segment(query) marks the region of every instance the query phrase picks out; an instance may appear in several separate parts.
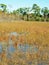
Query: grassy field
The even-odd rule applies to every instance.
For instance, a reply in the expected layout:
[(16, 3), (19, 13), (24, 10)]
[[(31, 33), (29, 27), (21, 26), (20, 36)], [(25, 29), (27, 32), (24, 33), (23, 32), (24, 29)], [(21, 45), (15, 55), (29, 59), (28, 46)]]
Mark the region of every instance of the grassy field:
[(17, 21), (15, 22), (0, 22), (0, 32), (5, 31), (6, 32), (10, 32), (14, 31), (19, 32), (36, 32), (34, 31), (43, 32), (49, 32), (49, 22), (29, 22), (25, 21), (27, 22), (23, 21)]
[[(47, 22), (29, 22), (25, 21), (27, 22), (23, 21), (25, 22), (21, 21), (20, 22), (18, 21), (14, 22), (0, 22), (0, 33), (2, 33), (2, 35), (3, 35), (7, 33), (14, 32), (21, 33), (25, 32), (24, 33), (28, 32), (27, 33), (26, 35), (22, 35), (21, 38), (24, 38), (26, 39), (28, 43), (32, 43), (37, 41), (37, 42), (41, 43), (40, 42), (47, 44), (45, 43), (49, 43), (49, 23)], [(26, 36), (27, 37), (25, 37), (25, 36)], [(23, 40), (24, 39), (22, 39), (22, 40)]]
[[(21, 22), (18, 21), (14, 22), (0, 22), (0, 42), (4, 41), (2, 42), (5, 43), (3, 46), (3, 51), (4, 49), (5, 47), (4, 48), (5, 44), (6, 44), (8, 49), (9, 45), (8, 45), (10, 41), (9, 42), (10, 35), (7, 35), (12, 32), (16, 32), (21, 35), (18, 36), (12, 35), (11, 38), (12, 41), (14, 41), (14, 45), (13, 43), (14, 48), (16, 48), (16, 50), (17, 50), (18, 46), (17, 47), (18, 43), (19, 43), (24, 46), (23, 44), (27, 44), (31, 45), (32, 48), (33, 47), (32, 51), (34, 52), (30, 53), (30, 51), (26, 52), (24, 53), (22, 52), (23, 48), (24, 47), (20, 48), (22, 50), (19, 52), (20, 51), (16, 51), (15, 52), (11, 54), (12, 53), (8, 53), (9, 52), (7, 49), (8, 52), (7, 51), (6, 53), (6, 48), (5, 51), (2, 52), (0, 55), (1, 60), (0, 61), (0, 65), (49, 65), (49, 22), (29, 22), (25, 21), (27, 22), (23, 21), (19, 21)], [(9, 59), (7, 56), (8, 54), (10, 57)], [(30, 50), (30, 46), (29, 45), (29, 50)], [(36, 47), (36, 51), (35, 49)]]

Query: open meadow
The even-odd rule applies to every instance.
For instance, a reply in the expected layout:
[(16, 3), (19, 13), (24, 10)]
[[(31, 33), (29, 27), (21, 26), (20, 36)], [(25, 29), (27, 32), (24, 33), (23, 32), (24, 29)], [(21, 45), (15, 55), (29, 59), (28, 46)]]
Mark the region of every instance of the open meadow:
[(42, 1), (43, 0), (38, 1), (40, 0), (27, 0), (29, 1), (25, 0), (0, 0), (0, 65), (49, 65), (49, 2), (48, 0), (44, 0)]
[(28, 21), (30, 22), (24, 21), (16, 21), (14, 22), (0, 22), (0, 65), (49, 65), (49, 22), (34, 22)]

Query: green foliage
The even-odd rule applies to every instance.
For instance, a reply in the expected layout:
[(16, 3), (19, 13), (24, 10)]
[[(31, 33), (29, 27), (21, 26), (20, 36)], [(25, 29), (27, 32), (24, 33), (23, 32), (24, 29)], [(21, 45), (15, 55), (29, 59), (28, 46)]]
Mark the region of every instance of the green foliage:
[(37, 4), (33, 4), (32, 10), (33, 10), (35, 16), (40, 14), (40, 8)]
[(23, 18), (24, 20), (24, 16), (27, 16), (27, 20), (28, 20), (28, 16), (29, 8), (20, 8), (16, 10), (18, 14), (19, 14), (23, 16), (22, 20)]
[(47, 21), (47, 16), (49, 11), (47, 7), (44, 7), (44, 9), (43, 7), (41, 11), (45, 19), (43, 20)]
[(13, 14), (16, 15), (16, 10), (13, 10)]
[(47, 18), (46, 21), (49, 22), (49, 18)]
[(47, 7), (43, 7), (45, 8), (42, 8), (41, 12), (42, 12), (45, 17), (48, 13), (49, 12)]
[(42, 18), (38, 17), (37, 16), (36, 21), (40, 21), (41, 19)]
[(41, 21), (44, 21), (44, 17), (43, 18), (42, 16)]
[[(31, 7), (25, 7), (16, 9), (9, 13), (9, 11), (7, 9), (7, 5), (5, 4), (0, 4), (0, 12), (5, 12), (3, 13), (7, 12), (7, 15), (8, 13), (11, 17), (11, 18), (15, 19), (14, 20), (18, 19), (21, 20), (34, 21), (49, 21), (49, 9), (46, 7), (45, 7), (41, 9), (40, 6), (36, 5), (38, 4), (33, 4), (33, 6)], [(33, 15), (32, 16), (32, 14), (33, 14)], [(12, 17), (12, 16), (13, 16), (14, 17)], [(6, 17), (5, 16), (5, 18), (6, 18)]]
[(5, 4), (0, 4), (0, 8), (2, 8), (2, 11), (5, 12), (7, 11), (6, 7), (7, 9), (7, 5)]

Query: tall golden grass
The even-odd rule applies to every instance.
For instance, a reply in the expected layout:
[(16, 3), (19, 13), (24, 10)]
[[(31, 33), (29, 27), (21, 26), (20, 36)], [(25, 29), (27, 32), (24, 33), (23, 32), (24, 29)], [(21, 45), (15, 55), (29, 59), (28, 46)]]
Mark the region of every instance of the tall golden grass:
[[(4, 53), (0, 54), (0, 55), (2, 59), (2, 61), (0, 61), (0, 65), (20, 65), (18, 64), (23, 65), (38, 65), (38, 64), (43, 62), (44, 63), (47, 65), (49, 65), (49, 22), (29, 22), (25, 21), (27, 22), (23, 21), (18, 21), (14, 22), (0, 22), (0, 41), (8, 42), (8, 41), (10, 37), (8, 34), (11, 32), (23, 33), (17, 37), (15, 36), (11, 36), (11, 40), (14, 41), (14, 44), (13, 44), (15, 48), (19, 42), (23, 44), (25, 43), (29, 44), (28, 43), (31, 45), (36, 45), (38, 49), (38, 52), (37, 53), (33, 53), (25, 52), (27, 53), (20, 52), (20, 53), (16, 51), (12, 54), (10, 55), (12, 56), (9, 60), (9, 57), (8, 59), (6, 53)], [(22, 34), (26, 32), (27, 32), (26, 34)]]
[[(22, 33), (22, 35), (21, 36), (19, 36), (19, 39), (21, 43), (21, 41), (24, 41), (25, 42), (26, 39), (26, 42), (28, 42), (28, 43), (38, 42), (40, 44), (40, 43), (44, 44), (45, 43), (45, 44), (48, 44), (49, 43), (49, 22), (27, 22), (27, 21), (26, 22), (25, 21), (24, 22), (23, 21), (16, 21), (16, 22), (0, 22), (0, 40), (2, 40), (2, 38), (4, 38), (4, 40), (7, 40), (9, 36), (8, 33), (10, 33), (10, 32), (17, 32), (17, 33)], [(13, 35), (12, 38), (14, 41), (15, 37)], [(23, 32), (25, 33), (26, 31), (27, 33), (23, 35)], [(7, 34), (7, 35), (6, 34)], [(7, 38), (7, 39), (6, 38)], [(14, 39), (13, 38), (14, 38)]]

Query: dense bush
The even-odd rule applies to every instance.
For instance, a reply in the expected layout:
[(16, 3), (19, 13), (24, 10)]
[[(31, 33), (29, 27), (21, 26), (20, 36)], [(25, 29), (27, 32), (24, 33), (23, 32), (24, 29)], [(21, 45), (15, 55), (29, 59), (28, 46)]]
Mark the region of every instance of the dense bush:
[(40, 17), (36, 17), (35, 21), (40, 21), (42, 19)]
[(41, 21), (44, 21), (44, 18), (42, 16)]
[(49, 18), (47, 18), (46, 21), (49, 22)]

